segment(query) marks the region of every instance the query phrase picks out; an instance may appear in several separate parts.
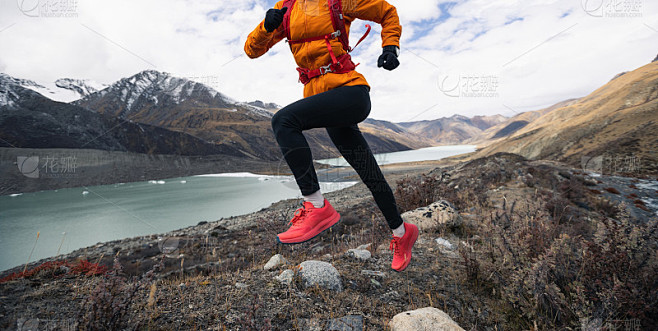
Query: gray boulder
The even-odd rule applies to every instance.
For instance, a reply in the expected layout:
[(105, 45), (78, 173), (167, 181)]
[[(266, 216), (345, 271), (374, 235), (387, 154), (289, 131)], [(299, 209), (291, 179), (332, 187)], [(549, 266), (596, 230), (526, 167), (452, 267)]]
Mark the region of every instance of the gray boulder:
[(312, 287), (318, 285), (323, 288), (339, 292), (342, 291), (342, 283), (340, 275), (336, 269), (332, 264), (321, 261), (311, 260), (300, 263), (299, 275), (305, 287)]

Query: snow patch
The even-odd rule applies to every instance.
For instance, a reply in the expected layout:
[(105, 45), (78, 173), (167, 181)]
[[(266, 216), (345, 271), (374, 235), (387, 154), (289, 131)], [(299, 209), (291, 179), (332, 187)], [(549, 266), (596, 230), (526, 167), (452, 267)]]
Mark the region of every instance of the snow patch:
[(641, 180), (641, 182), (636, 185), (639, 188), (646, 190), (651, 190), (658, 191), (658, 181)]
[(649, 197), (640, 199), (644, 202), (647, 207), (653, 210), (655, 215), (658, 216), (658, 199), (648, 198)]

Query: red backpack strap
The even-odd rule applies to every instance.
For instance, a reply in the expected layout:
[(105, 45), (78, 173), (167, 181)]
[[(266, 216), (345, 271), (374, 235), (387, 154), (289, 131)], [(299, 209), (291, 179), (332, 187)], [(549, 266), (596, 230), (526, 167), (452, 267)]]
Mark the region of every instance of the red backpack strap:
[(291, 40), (290, 33), (290, 15), (292, 11), (292, 7), (294, 6), (296, 0), (285, 0), (283, 3), (282, 8), (287, 6), (287, 10), (283, 17), (282, 26), (285, 32), (285, 34), (288, 40)]
[(344, 20), (342, 8), (342, 0), (328, 0), (328, 4), (331, 14), (331, 18), (334, 31), (340, 32), (336, 38), (341, 42), (344, 50), (348, 52), (351, 50), (349, 44), (349, 37), (346, 30)]

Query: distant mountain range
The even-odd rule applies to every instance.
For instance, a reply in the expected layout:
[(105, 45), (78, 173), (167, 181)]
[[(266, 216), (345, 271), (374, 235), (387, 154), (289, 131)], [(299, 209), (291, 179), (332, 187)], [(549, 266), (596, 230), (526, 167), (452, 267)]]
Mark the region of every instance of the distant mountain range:
[[(101, 85), (89, 80), (73, 79), (60, 79), (51, 84), (43, 84), (2, 74), (0, 78), (0, 127), (5, 128), (0, 134), (0, 146), (35, 148), (92, 148), (150, 153), (197, 155), (223, 153), (267, 160), (279, 160), (281, 155), (271, 130), (270, 119), (280, 106), (262, 101), (239, 102), (203, 84), (184, 78), (175, 77), (167, 73), (147, 70), (109, 85)], [(390, 122), (371, 120), (361, 125), (364, 134), (374, 152), (380, 153), (427, 147), (437, 143), (433, 140), (403, 129)], [(316, 159), (340, 156), (325, 131), (320, 128), (305, 132)], [(118, 134), (122, 131), (133, 131), (136, 127), (143, 137), (129, 141), (120, 141)], [(164, 137), (186, 137), (190, 142), (170, 140), (168, 145), (163, 143)], [(158, 142), (158, 148), (140, 141)], [(21, 126), (12, 127), (20, 117)], [(119, 140), (110, 142), (110, 137)], [(78, 118), (86, 118), (82, 123)]]
[(431, 120), (396, 123), (410, 132), (425, 136), (438, 144), (460, 144), (468, 141), (481, 135), (483, 131), (495, 125), (505, 122), (507, 118), (501, 115), (467, 117), (459, 115), (454, 115), (450, 117)]
[[(266, 160), (279, 160), (281, 155), (271, 130), (270, 119), (281, 106), (261, 101), (239, 102), (201, 83), (153, 70), (147, 70), (107, 85), (79, 79), (60, 79), (48, 85), (0, 74), (0, 147), (55, 148), (92, 148), (133, 152), (190, 155), (224, 154)], [(657, 108), (658, 60), (633, 71), (618, 74), (607, 84), (584, 98), (566, 100), (544, 109), (525, 112), (509, 118), (499, 115), (467, 117), (458, 115), (431, 120), (396, 123), (368, 118), (359, 125), (374, 152), (381, 153), (448, 144), (476, 144), (479, 148), (475, 155), (486, 155), (501, 151), (517, 153), (529, 158), (556, 159), (578, 164), (580, 156), (608, 152), (635, 152), (649, 160), (656, 157), (658, 129)], [(324, 129), (315, 129), (305, 132), (316, 159), (339, 156)]]

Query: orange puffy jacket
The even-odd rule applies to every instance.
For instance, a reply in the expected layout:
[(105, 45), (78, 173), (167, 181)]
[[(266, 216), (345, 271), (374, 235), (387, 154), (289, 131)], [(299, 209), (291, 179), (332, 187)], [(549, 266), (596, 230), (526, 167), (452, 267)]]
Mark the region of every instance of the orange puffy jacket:
[[(401, 33), (401, 27), (397, 13), (396, 8), (383, 0), (342, 0), (343, 14), (348, 35), (351, 22), (357, 18), (382, 24), (382, 47), (391, 45), (399, 47), (399, 40)], [(334, 32), (327, 0), (297, 0), (292, 8), (288, 8), (290, 15), (290, 29), (291, 39), (295, 40), (319, 36)], [(315, 69), (331, 63), (331, 58), (324, 40), (317, 40), (310, 42), (290, 45), (296, 62), (300, 68)], [(304, 98), (341, 86), (368, 85), (364, 76), (356, 71), (352, 71), (342, 74), (330, 73), (314, 78), (304, 86)], [(245, 44), (245, 53), (251, 58), (256, 58), (264, 54), (274, 45), (286, 37), (282, 24), (274, 31), (270, 33), (266, 31), (262, 22), (249, 35)], [(331, 45), (336, 57), (345, 53), (340, 42), (336, 39), (331, 39)], [(274, 9), (281, 9), (284, 1), (280, 1), (275, 4)]]

